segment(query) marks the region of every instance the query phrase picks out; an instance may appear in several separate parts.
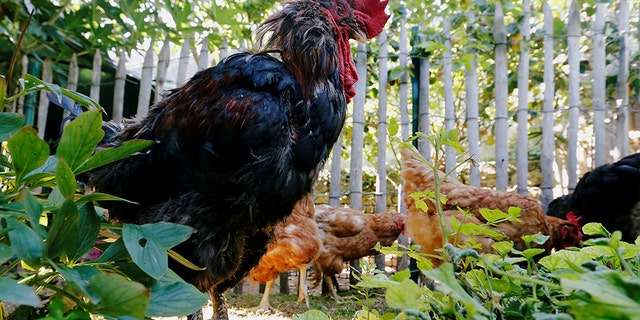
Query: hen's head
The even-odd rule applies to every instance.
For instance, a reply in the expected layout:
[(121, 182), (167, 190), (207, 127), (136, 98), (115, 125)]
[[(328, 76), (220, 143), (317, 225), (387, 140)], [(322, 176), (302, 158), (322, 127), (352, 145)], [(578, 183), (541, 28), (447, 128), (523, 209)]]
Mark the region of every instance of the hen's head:
[(566, 216), (567, 223), (563, 224), (561, 229), (562, 245), (563, 248), (574, 246), (578, 245), (582, 239), (583, 235), (581, 231), (581, 227), (579, 223), (580, 217), (576, 217), (573, 212), (569, 212)]

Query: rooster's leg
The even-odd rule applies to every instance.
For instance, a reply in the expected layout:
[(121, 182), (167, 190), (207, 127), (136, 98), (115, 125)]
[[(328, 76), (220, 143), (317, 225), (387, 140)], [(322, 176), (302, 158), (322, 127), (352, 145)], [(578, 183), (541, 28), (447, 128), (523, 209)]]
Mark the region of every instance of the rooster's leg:
[(225, 299), (223, 293), (217, 292), (213, 292), (211, 295), (213, 309), (213, 313), (212, 320), (229, 320), (226, 304)]
[(306, 265), (302, 267), (300, 267), (299, 271), (298, 292), (299, 296), (297, 301), (296, 304), (299, 305), (302, 300), (304, 300), (307, 307), (308, 308), (309, 308), (309, 304), (308, 291), (306, 280), (307, 276), (307, 267)]
[(343, 300), (342, 297), (338, 296), (337, 292), (337, 288), (334, 285), (333, 280), (331, 276), (325, 274), (324, 277), (324, 279), (327, 285), (331, 295), (336, 301), (340, 301)]
[(272, 311), (273, 309), (269, 302), (270, 294), (272, 288), (274, 284), (274, 280), (273, 279), (268, 281), (265, 285), (264, 293), (258, 306), (255, 307), (250, 309), (253, 312), (265, 312)]

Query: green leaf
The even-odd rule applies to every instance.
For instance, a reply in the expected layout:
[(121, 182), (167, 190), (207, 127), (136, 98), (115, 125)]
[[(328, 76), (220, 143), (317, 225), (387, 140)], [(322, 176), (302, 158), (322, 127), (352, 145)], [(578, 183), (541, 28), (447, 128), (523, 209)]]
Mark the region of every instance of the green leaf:
[(60, 159), (65, 159), (73, 172), (84, 162), (88, 159), (104, 135), (104, 131), (101, 129), (102, 121), (101, 115), (98, 111), (92, 110), (83, 113), (70, 123), (64, 130), (57, 149), (57, 154)]
[(439, 138), (442, 144), (446, 146), (448, 146), (452, 148), (456, 151), (456, 153), (460, 154), (464, 153), (464, 146), (460, 143), (459, 134), (458, 130), (453, 129), (455, 130), (447, 130), (440, 134)]
[(440, 285), (436, 287), (437, 290), (453, 297), (457, 299), (467, 307), (469, 315), (473, 316), (479, 313), (487, 316), (491, 314), (488, 311), (480, 302), (469, 295), (456, 279), (454, 271), (454, 265), (448, 262), (446, 262), (436, 269), (430, 270), (424, 270), (423, 273), (428, 277), (440, 282)]
[(513, 242), (511, 241), (500, 241), (492, 244), (492, 248), (502, 257), (506, 256), (513, 248)]
[(330, 320), (331, 318), (321, 311), (319, 310), (310, 310), (308, 311), (298, 315), (294, 315), (292, 319), (293, 320)]
[(520, 254), (528, 260), (533, 258), (533, 257), (543, 253), (545, 252), (545, 249), (539, 248), (528, 248), (530, 249), (526, 249), (520, 253)]
[(66, 199), (59, 210), (53, 213), (53, 221), (49, 230), (45, 243), (45, 251), (50, 259), (57, 257), (63, 253), (67, 253), (69, 256), (73, 256), (77, 249), (78, 229), (79, 214), (78, 209), (75, 203), (72, 199)]
[(523, 235), (522, 238), (526, 245), (529, 246), (532, 242), (537, 244), (540, 245), (544, 244), (549, 238), (549, 236), (538, 233), (539, 234), (527, 235)]
[(563, 290), (568, 293), (575, 290), (580, 290), (586, 292), (589, 296), (584, 296), (579, 300), (572, 300), (573, 311), (577, 319), (636, 319), (640, 310), (640, 280), (623, 278), (619, 272), (604, 269), (605, 270), (581, 274), (579, 279), (574, 279), (562, 278), (561, 283)]
[(129, 203), (133, 203), (135, 204), (137, 202), (130, 201), (126, 199), (114, 196), (107, 194), (97, 192), (93, 192), (93, 193), (88, 194), (81, 197), (77, 200), (78, 205), (96, 201), (124, 201)]
[(126, 158), (148, 147), (154, 143), (150, 140), (129, 140), (131, 141), (126, 141), (119, 147), (104, 149), (97, 152), (84, 163), (77, 168), (74, 172), (78, 174), (104, 165), (110, 163)]
[(62, 196), (66, 199), (73, 199), (75, 194), (77, 185), (76, 181), (75, 176), (68, 165), (65, 159), (61, 158), (58, 162), (56, 170), (56, 176), (57, 186)]
[(592, 236), (598, 236), (611, 237), (611, 233), (600, 223), (592, 222), (586, 224), (582, 227), (582, 231), (585, 235)]
[(389, 136), (394, 137), (392, 136), (396, 136), (399, 131), (399, 123), (396, 118), (391, 118), (390, 120), (389, 118), (388, 130)]
[(26, 262), (30, 266), (34, 268), (38, 267), (40, 264), (40, 259), (42, 255), (43, 242), (41, 237), (32, 229), (27, 226), (27, 225), (12, 218), (5, 218), (0, 220), (0, 225), (4, 228), (12, 229), (8, 233), (9, 240), (14, 251), (18, 258)]
[(150, 292), (141, 284), (127, 279), (117, 274), (112, 273), (108, 274), (99, 274), (92, 277), (89, 283), (89, 288), (100, 297), (100, 302), (90, 311), (112, 317), (131, 317), (137, 319), (143, 319), (145, 316), (145, 310), (148, 308)]
[(25, 116), (17, 113), (4, 112), (0, 112), (0, 141), (7, 141), (7, 139), (20, 130), (24, 126), (25, 120)]
[(191, 314), (201, 309), (208, 300), (208, 296), (202, 293), (192, 285), (184, 282), (179, 281), (168, 284), (160, 284), (152, 289), (148, 307), (146, 311), (146, 316), (163, 317), (170, 317)]
[(32, 228), (43, 238), (46, 236), (46, 232), (43, 227), (40, 223), (40, 219), (44, 210), (42, 205), (29, 190), (25, 188), (23, 191), (23, 201), (26, 213), (27, 213), (29, 222)]
[(165, 275), (168, 269), (168, 260), (167, 249), (160, 245), (160, 241), (154, 232), (139, 225), (123, 224), (122, 237), (124, 244), (134, 263), (153, 278), (158, 279)]
[(76, 242), (76, 247), (75, 252), (70, 258), (75, 261), (89, 252), (95, 246), (100, 229), (100, 218), (96, 211), (94, 206), (90, 203), (78, 207), (79, 212), (78, 231), (78, 238)]
[(101, 297), (97, 294), (89, 289), (88, 283), (93, 276), (101, 273), (98, 269), (92, 266), (78, 266), (74, 268), (70, 268), (62, 265), (55, 265), (56, 269), (65, 280), (66, 284), (81, 294), (85, 297), (90, 299), (92, 303), (96, 304), (100, 302)]
[(145, 235), (153, 235), (157, 238), (157, 242), (163, 249), (167, 250), (182, 242), (186, 241), (191, 236), (193, 229), (188, 226), (167, 222), (156, 222), (158, 223), (147, 224), (139, 226)]
[(0, 277), (0, 301), (7, 303), (22, 305), (26, 305), (34, 307), (41, 307), (42, 304), (39, 298), (36, 294), (34, 290), (28, 286), (19, 283), (15, 280), (8, 278), (4, 277)]
[(31, 127), (24, 127), (8, 140), (8, 149), (12, 159), (14, 168), (16, 172), (16, 182), (19, 186), (24, 178), (27, 174), (43, 165), (46, 161), (50, 152), (48, 144), (36, 136), (36, 130)]
[(94, 261), (97, 263), (103, 263), (115, 261), (124, 260), (128, 258), (129, 256), (125, 246), (122, 238), (118, 238), (117, 240), (107, 247), (107, 248), (97, 260)]
[(499, 209), (494, 209), (482, 208), (478, 210), (480, 211), (479, 212), (486, 221), (490, 224), (495, 221), (508, 218), (510, 216), (506, 213), (505, 213)]
[(458, 248), (451, 244), (448, 243), (444, 245), (444, 246), (452, 257), (455, 263), (457, 263), (461, 260), (465, 258), (470, 257), (475, 259), (479, 259), (479, 255), (478, 252), (472, 249), (468, 249)]
[(387, 288), (385, 295), (386, 302), (389, 306), (400, 310), (411, 309), (420, 309), (422, 305), (421, 297), (423, 292), (422, 288), (410, 279), (406, 279), (399, 283), (395, 283)]
[(0, 243), (0, 265), (4, 264), (7, 261), (12, 258), (13, 258), (14, 254), (12, 248), (7, 245)]

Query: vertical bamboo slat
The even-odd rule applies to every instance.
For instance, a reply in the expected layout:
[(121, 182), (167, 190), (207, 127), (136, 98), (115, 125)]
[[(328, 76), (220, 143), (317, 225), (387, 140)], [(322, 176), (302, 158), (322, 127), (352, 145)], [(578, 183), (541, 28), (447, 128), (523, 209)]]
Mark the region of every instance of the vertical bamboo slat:
[(72, 91), (76, 91), (77, 89), (78, 82), (79, 72), (78, 62), (76, 53), (73, 53), (69, 64), (69, 70), (67, 82), (67, 89)]
[(387, 111), (387, 103), (388, 97), (387, 93), (388, 87), (388, 40), (386, 32), (384, 30), (378, 37), (378, 42), (380, 47), (378, 57), (378, 79), (379, 83), (378, 108), (377, 112), (378, 120), (377, 137), (378, 139), (377, 144), (378, 152), (377, 159), (376, 196), (376, 212), (383, 212), (387, 210), (387, 190), (386, 186), (387, 182), (387, 159), (386, 155), (387, 145), (387, 132), (388, 128)]
[(153, 60), (154, 53), (153, 50), (153, 43), (151, 43), (145, 56), (143, 64), (142, 75), (140, 85), (140, 89), (138, 97), (138, 101), (137, 110), (136, 116), (140, 118), (145, 117), (148, 113), (152, 88)]
[(594, 167), (603, 165), (606, 161), (606, 131), (605, 127), (606, 107), (605, 97), (606, 91), (606, 76), (605, 37), (604, 32), (606, 9), (606, 4), (602, 2), (596, 2), (596, 13), (593, 25), (593, 69), (592, 73), (593, 85), (593, 99), (592, 101), (595, 144)]
[(428, 58), (420, 58), (420, 70), (419, 95), (420, 99), (419, 111), (418, 125), (419, 131), (423, 133), (426, 137), (418, 139), (418, 150), (425, 159), (429, 160), (431, 157), (431, 145), (427, 138), (430, 136), (430, 98), (429, 94), (430, 90), (430, 62)]
[[(387, 211), (387, 159), (386, 155), (387, 145), (387, 131), (388, 127), (387, 112), (387, 102), (388, 98), (387, 94), (388, 86), (388, 41), (386, 32), (384, 30), (378, 37), (378, 42), (380, 47), (378, 57), (378, 78), (379, 84), (377, 117), (378, 115), (377, 142), (377, 148), (378, 152), (377, 157), (376, 196), (376, 213)], [(383, 271), (385, 267), (385, 257), (382, 253), (375, 256), (376, 268)]]
[(555, 74), (553, 59), (554, 59), (554, 42), (553, 17), (549, 5), (545, 2), (543, 6), (544, 25), (545, 33), (543, 46), (544, 54), (544, 88), (542, 130), (542, 147), (540, 161), (542, 175), (540, 200), (545, 208), (553, 198), (554, 174), (553, 175), (554, 151), (554, 142), (555, 136), (554, 127), (554, 116)]
[(102, 57), (99, 48), (94, 55), (93, 62), (93, 67), (92, 80), (90, 92), (90, 97), (95, 101), (99, 102), (100, 96), (101, 72), (102, 74)]
[[(47, 91), (43, 90), (40, 93), (38, 105), (37, 120), (38, 137), (43, 139), (45, 134), (48, 114), (49, 100), (47, 96)], [(42, 77), (41, 79), (45, 82), (51, 83), (53, 78), (52, 65), (52, 61), (50, 58), (46, 58), (43, 65)]]
[(399, 94), (400, 112), (401, 120), (400, 125), (401, 137), (404, 141), (409, 138), (411, 130), (408, 106), (409, 99), (408, 92), (409, 78), (407, 72), (408, 51), (407, 47), (408, 35), (408, 31), (406, 25), (406, 21), (403, 17), (400, 22), (399, 56), (399, 65), (403, 71), (400, 78), (399, 89)]
[(616, 94), (617, 116), (616, 120), (617, 130), (617, 146), (621, 157), (625, 156), (629, 154), (629, 92), (628, 88), (629, 66), (629, 36), (628, 38), (629, 24), (630, 8), (627, 0), (619, 0), (619, 23), (618, 30), (619, 56), (619, 68), (617, 80)]
[[(359, 80), (356, 82), (355, 87), (356, 94), (353, 99), (353, 113), (352, 117), (353, 121), (352, 134), (351, 156), (349, 180), (350, 192), (350, 207), (357, 210), (362, 210), (362, 186), (363, 176), (362, 172), (363, 160), (364, 138), (364, 111), (367, 83), (367, 50), (364, 44), (358, 42), (357, 52), (355, 62)], [(350, 266), (356, 273), (360, 272), (359, 258), (350, 262)], [(350, 284), (356, 284), (357, 282), (352, 272), (350, 278)]]
[[(466, 109), (467, 133), (468, 137), (469, 151), (472, 161), (470, 165), (470, 185), (480, 187), (480, 174), (478, 165), (479, 161), (480, 148), (479, 135), (479, 114), (478, 91), (477, 56), (476, 49), (471, 50), (472, 57), (469, 64), (465, 71)], [(476, 19), (473, 10), (469, 9), (467, 13), (467, 24), (470, 31), (474, 31), (476, 24)]]
[(341, 157), (342, 147), (341, 138), (338, 138), (332, 149), (331, 163), (330, 176), (329, 197), (328, 204), (334, 207), (340, 206), (341, 188)]
[(528, 131), (529, 109), (528, 105), (529, 85), (530, 39), (531, 0), (523, 0), (522, 8), (522, 23), (520, 27), (520, 32), (522, 36), (520, 44), (520, 58), (518, 64), (518, 98), (517, 121), (518, 126), (517, 133), (516, 157), (517, 169), (516, 175), (517, 179), (517, 193), (527, 195), (528, 189)]
[(496, 179), (496, 188), (499, 190), (506, 190), (508, 186), (508, 112), (508, 80), (507, 59), (506, 55), (507, 45), (506, 30), (505, 30), (503, 9), (501, 3), (496, 3), (494, 18), (495, 64), (495, 103), (496, 107), (495, 116), (495, 130), (494, 134), (495, 140), (495, 157)]
[(208, 59), (209, 61), (208, 55), (209, 49), (208, 38), (207, 40), (206, 36), (202, 42), (202, 44), (197, 64), (198, 70), (203, 70), (207, 68), (209, 65)]
[(118, 64), (116, 70), (115, 76), (114, 91), (114, 98), (112, 114), (112, 120), (116, 122), (120, 122), (123, 118), (124, 106), (125, 92), (126, 78), (126, 53), (124, 49), (121, 49), (120, 51)]
[[(445, 17), (443, 21), (443, 35), (445, 39), (444, 43), (445, 47), (443, 51), (443, 58), (444, 95), (445, 117), (445, 130), (455, 130), (455, 114), (453, 96), (452, 61), (451, 26), (449, 17)], [(451, 146), (446, 146), (445, 151), (445, 170), (448, 172), (456, 167), (457, 157), (456, 152)], [(456, 178), (457, 176), (456, 172), (451, 172), (451, 177)]]
[(161, 100), (162, 94), (164, 90), (164, 86), (166, 82), (167, 74), (167, 70), (170, 62), (169, 47), (170, 42), (168, 36), (164, 41), (162, 46), (158, 57), (158, 61), (156, 73), (155, 100), (157, 102)]
[(189, 62), (190, 42), (191, 36), (187, 34), (184, 38), (179, 57), (178, 67), (176, 79), (176, 86), (180, 86), (186, 82), (187, 76), (187, 70)]
[(567, 157), (567, 184), (569, 193), (573, 191), (577, 183), (577, 149), (580, 103), (580, 50), (579, 46), (580, 28), (580, 15), (579, 6), (577, 0), (572, 0), (570, 6), (568, 20), (568, 62), (569, 66), (568, 85), (569, 107), (569, 115)]

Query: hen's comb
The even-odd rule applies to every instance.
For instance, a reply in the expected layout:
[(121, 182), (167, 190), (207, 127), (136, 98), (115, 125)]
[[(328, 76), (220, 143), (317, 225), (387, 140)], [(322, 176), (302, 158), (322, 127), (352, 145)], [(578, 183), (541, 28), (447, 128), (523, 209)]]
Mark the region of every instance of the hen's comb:
[(386, 14), (385, 9), (389, 0), (349, 0), (350, 3), (353, 9), (358, 23), (369, 39), (370, 39), (380, 34), (390, 15)]
[(579, 220), (583, 217), (576, 217), (574, 212), (570, 212), (566, 214), (566, 219), (571, 222), (578, 226), (579, 226)]

